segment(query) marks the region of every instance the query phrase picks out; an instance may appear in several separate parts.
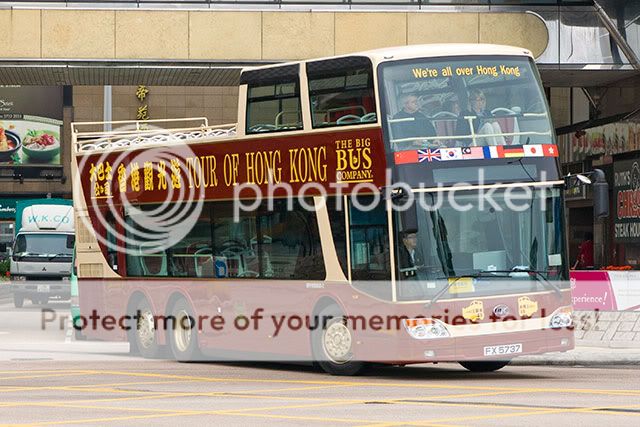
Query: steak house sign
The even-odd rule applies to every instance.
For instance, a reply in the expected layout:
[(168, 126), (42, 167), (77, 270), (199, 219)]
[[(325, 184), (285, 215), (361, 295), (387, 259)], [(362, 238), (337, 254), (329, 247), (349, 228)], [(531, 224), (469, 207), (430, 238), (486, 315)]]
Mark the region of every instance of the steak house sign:
[[(234, 197), (234, 188), (241, 184), (255, 184), (264, 192), (271, 186), (275, 188), (274, 195), (283, 196), (288, 194), (283, 184), (290, 184), (295, 194), (305, 183), (322, 187), (329, 193), (334, 193), (337, 186), (347, 190), (360, 183), (369, 183), (376, 187), (384, 186), (386, 164), (383, 146), (379, 128), (349, 133), (329, 133), (317, 135), (305, 135), (304, 140), (293, 137), (252, 140), (238, 140), (190, 145), (192, 152), (189, 156), (156, 159), (152, 148), (132, 150), (125, 155), (121, 153), (97, 154), (78, 158), (84, 184), (85, 198), (97, 200), (98, 204), (106, 203), (110, 199), (117, 203), (120, 194), (126, 194), (127, 199), (142, 202), (155, 202), (165, 200), (170, 191), (177, 198), (180, 188), (203, 189), (205, 199), (228, 199)], [(241, 197), (255, 197), (255, 191), (240, 192)], [(320, 193), (312, 188), (304, 194), (311, 195)]]
[(614, 162), (614, 187), (616, 203), (615, 232), (615, 240), (619, 242), (631, 242), (640, 240), (640, 160), (629, 160)]

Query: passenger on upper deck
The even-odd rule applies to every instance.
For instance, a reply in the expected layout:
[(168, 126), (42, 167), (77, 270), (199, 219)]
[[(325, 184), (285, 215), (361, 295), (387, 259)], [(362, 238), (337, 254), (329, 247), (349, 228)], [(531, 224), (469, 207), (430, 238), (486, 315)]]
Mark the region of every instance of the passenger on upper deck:
[(410, 120), (395, 122), (392, 127), (394, 140), (409, 138), (415, 138), (415, 141), (406, 141), (406, 143), (415, 144), (417, 148), (421, 148), (425, 144), (419, 144), (421, 138), (434, 137), (436, 134), (434, 127), (424, 114), (419, 111), (418, 97), (414, 95), (404, 95), (401, 99), (402, 110), (401, 110), (393, 116), (393, 119), (412, 119)]
[(493, 118), (493, 114), (486, 109), (487, 102), (486, 97), (482, 90), (475, 89), (470, 92), (469, 99), (469, 110), (465, 110), (460, 113), (456, 133), (460, 136), (467, 136), (471, 135), (470, 120), (473, 124), (473, 130), (476, 135), (487, 135), (476, 138), (465, 138), (463, 145), (467, 146), (480, 145), (504, 145), (505, 141), (504, 137), (500, 135), (502, 131), (499, 124)]

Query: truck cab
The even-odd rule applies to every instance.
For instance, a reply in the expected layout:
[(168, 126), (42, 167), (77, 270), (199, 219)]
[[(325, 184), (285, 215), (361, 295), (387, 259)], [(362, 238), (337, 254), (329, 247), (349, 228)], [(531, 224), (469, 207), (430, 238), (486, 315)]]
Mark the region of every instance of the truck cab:
[(10, 287), (16, 308), (22, 307), (25, 299), (29, 299), (35, 304), (46, 304), (50, 298), (68, 299), (70, 295), (70, 282), (72, 255), (75, 242), (72, 201), (61, 199), (20, 201), (16, 208), (16, 233), (11, 252), (10, 265), (11, 283)]

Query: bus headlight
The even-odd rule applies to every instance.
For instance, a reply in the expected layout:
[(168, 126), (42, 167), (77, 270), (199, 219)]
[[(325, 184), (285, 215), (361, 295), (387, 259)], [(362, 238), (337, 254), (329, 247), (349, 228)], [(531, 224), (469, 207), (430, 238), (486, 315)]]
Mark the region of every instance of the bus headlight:
[(11, 280), (16, 281), (26, 281), (26, 276), (18, 275), (14, 276), (11, 276)]
[(436, 319), (422, 318), (416, 318), (412, 319), (404, 319), (403, 321), (405, 328), (411, 337), (415, 339), (430, 339), (450, 337), (450, 334), (444, 323)]
[(554, 311), (552, 315), (549, 323), (549, 327), (554, 329), (568, 327), (573, 325), (572, 314), (573, 316), (573, 310), (571, 306), (563, 306)]

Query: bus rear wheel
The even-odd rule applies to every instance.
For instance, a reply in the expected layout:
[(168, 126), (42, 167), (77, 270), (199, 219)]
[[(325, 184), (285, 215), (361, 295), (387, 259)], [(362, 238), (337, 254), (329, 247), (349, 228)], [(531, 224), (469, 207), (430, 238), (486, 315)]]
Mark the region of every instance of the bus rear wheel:
[(170, 330), (168, 331), (170, 344), (172, 353), (175, 359), (182, 362), (193, 361), (199, 358), (200, 354), (198, 342), (197, 330), (192, 309), (185, 299), (180, 299), (174, 305), (171, 311), (173, 324)]
[(338, 375), (347, 376), (356, 375), (362, 372), (366, 366), (365, 362), (353, 360), (353, 352), (352, 352), (354, 341), (353, 332), (347, 325), (346, 319), (339, 308), (335, 306), (329, 306), (321, 311), (319, 314), (318, 326), (312, 331), (312, 348), (314, 359), (323, 370), (332, 375)]
[(459, 362), (461, 366), (468, 370), (472, 372), (493, 372), (498, 370), (508, 365), (511, 362), (508, 360), (502, 360), (500, 361), (471, 361)]
[(132, 341), (141, 356), (148, 358), (156, 358), (160, 356), (160, 347), (157, 341), (156, 325), (152, 309), (146, 299), (142, 299), (138, 303), (135, 309), (134, 323)]

